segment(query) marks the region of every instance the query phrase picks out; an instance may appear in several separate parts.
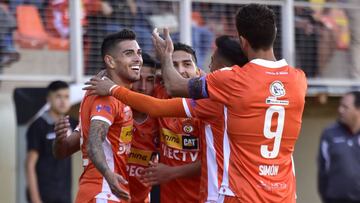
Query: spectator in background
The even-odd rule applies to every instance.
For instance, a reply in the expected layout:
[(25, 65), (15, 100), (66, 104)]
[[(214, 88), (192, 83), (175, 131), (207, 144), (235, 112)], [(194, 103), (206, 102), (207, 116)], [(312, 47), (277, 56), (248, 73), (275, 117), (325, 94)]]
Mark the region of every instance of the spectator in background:
[[(351, 76), (356, 79), (360, 79), (360, 29), (359, 25), (360, 19), (360, 13), (359, 9), (351, 8), (350, 8), (345, 11), (349, 20), (350, 36), (350, 45), (351, 59), (353, 67), (352, 66)], [(360, 7), (360, 1), (358, 0), (344, 0), (345, 2), (350, 3), (355, 7)]]
[[(63, 39), (69, 38), (70, 21), (69, 8), (69, 0), (51, 0), (48, 7), (47, 12), (46, 26), (50, 35), (56, 37), (65, 38)], [(81, 17), (81, 22), (82, 26), (86, 27), (88, 22), (87, 19), (87, 15), (90, 13), (96, 13), (102, 9), (102, 5), (100, 0), (82, 0), (82, 5), (83, 7)]]
[(14, 62), (18, 61), (20, 56), (19, 55), (14, 46), (13, 37), (13, 32), (16, 27), (16, 20), (13, 15), (9, 12), (8, 7), (8, 2), (6, 1), (0, 1), (0, 55), (0, 67), (7, 66)]
[(338, 109), (339, 117), (337, 121), (323, 131), (320, 142), (320, 147), (318, 161), (318, 189), (323, 203), (360, 203), (360, 160), (359, 156), (360, 152), (360, 92), (349, 92), (342, 97)]
[(310, 8), (300, 7), (295, 7), (295, 35), (296, 57), (296, 65), (304, 71), (308, 77), (315, 77), (318, 71), (318, 60), (317, 53), (318, 55), (317, 46), (318, 36), (316, 30), (317, 22), (313, 16), (314, 11)]
[[(52, 145), (55, 138), (54, 125), (57, 120), (64, 116), (70, 110), (69, 89), (68, 84), (62, 81), (54, 81), (47, 87), (48, 93), (47, 100), (50, 105), (50, 109), (34, 122), (30, 126), (27, 132), (27, 151), (26, 166), (27, 188), (28, 198), (31, 203), (67, 203), (71, 202), (71, 161), (69, 158), (62, 160), (57, 160), (53, 157), (52, 150)], [(72, 129), (74, 129), (76, 125), (75, 120), (70, 120)]]

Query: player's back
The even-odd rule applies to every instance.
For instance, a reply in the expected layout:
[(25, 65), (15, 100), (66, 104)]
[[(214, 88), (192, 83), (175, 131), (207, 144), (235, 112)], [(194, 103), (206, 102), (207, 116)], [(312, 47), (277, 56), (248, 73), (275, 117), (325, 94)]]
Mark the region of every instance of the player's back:
[[(77, 194), (76, 202), (80, 202), (89, 201), (94, 198), (104, 199), (118, 201), (118, 200), (112, 193), (106, 181), (89, 158), (87, 154), (87, 147), (89, 139), (90, 124), (92, 120), (99, 120), (108, 123), (110, 126), (105, 140), (102, 145), (107, 163), (109, 167), (112, 171), (121, 175), (128, 180), (128, 176), (126, 170), (127, 155), (130, 151), (130, 148), (132, 136), (132, 113), (130, 108), (119, 101), (112, 97), (108, 97), (92, 96), (86, 95), (83, 100), (80, 107), (81, 137), (81, 148), (84, 170), (80, 178), (78, 196)], [(129, 190), (127, 184), (123, 188), (128, 191)]]
[[(222, 102), (226, 105), (225, 115), (230, 146), (226, 151), (230, 152), (229, 169), (229, 177), (222, 177), (229, 179), (230, 188), (242, 202), (295, 202), (295, 177), (293, 171), (292, 154), (294, 150), (294, 146), (299, 134), (306, 90), (306, 79), (304, 73), (287, 65), (285, 61), (272, 62), (261, 60), (253, 60), (242, 68), (236, 66), (230, 69), (223, 70), (207, 78), (210, 97)], [(226, 190), (227, 185), (223, 185), (220, 191), (229, 194)]]

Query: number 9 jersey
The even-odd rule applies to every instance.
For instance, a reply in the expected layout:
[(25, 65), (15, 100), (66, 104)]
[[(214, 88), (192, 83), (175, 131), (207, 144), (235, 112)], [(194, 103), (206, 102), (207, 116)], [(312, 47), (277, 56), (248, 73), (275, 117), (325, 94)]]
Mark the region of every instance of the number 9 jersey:
[(307, 87), (305, 74), (301, 70), (291, 67), (283, 60), (274, 62), (260, 59), (254, 59), (242, 68), (235, 66), (231, 68), (224, 68), (206, 76), (207, 94), (213, 100), (223, 103), (225, 107), (224, 116), (226, 120), (226, 130), (224, 142), (224, 168), (226, 172), (219, 193), (226, 196), (233, 196), (241, 202), (284, 202), (289, 203), (296, 202), (296, 183), (292, 156), (295, 144), (300, 131)]

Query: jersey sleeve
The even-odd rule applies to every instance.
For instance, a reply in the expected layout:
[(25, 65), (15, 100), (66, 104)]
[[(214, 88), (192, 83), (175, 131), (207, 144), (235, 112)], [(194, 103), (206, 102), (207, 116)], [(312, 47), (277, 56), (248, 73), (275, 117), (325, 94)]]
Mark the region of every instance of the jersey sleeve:
[(27, 149), (28, 151), (33, 150), (40, 151), (41, 143), (41, 133), (45, 133), (47, 132), (43, 132), (42, 128), (39, 122), (39, 120), (38, 120), (31, 124), (28, 130), (26, 135), (27, 141)]
[(118, 114), (118, 108), (116, 104), (111, 97), (99, 97), (95, 98), (90, 108), (91, 108), (91, 115), (90, 113), (91, 120), (100, 120), (105, 122), (110, 125), (114, 122), (115, 118)]
[(227, 105), (232, 94), (236, 90), (235, 85), (236, 87), (236, 74), (233, 68), (224, 68), (209, 74), (206, 77), (206, 85), (207, 93), (210, 99), (221, 103)]
[(183, 98), (183, 104), (187, 117), (192, 118), (190, 117), (196, 118), (203, 119), (207, 120), (220, 117), (219, 116), (220, 113), (221, 115), (223, 105), (217, 102), (215, 102), (209, 99), (199, 99), (201, 100), (187, 99)]

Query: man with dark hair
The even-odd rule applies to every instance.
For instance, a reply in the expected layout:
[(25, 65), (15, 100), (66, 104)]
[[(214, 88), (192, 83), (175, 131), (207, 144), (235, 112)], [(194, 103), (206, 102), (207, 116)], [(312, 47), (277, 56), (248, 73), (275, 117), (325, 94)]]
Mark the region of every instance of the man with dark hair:
[[(128, 174), (126, 170), (126, 161), (129, 154), (132, 139), (133, 123), (132, 112), (130, 108), (112, 97), (100, 97), (86, 92), (80, 107), (80, 114), (82, 138), (81, 148), (84, 170), (79, 183), (79, 189), (76, 200), (76, 203), (105, 201), (110, 202), (122, 202), (129, 199)], [(143, 63), (141, 54), (141, 50), (136, 40), (136, 36), (134, 32), (128, 29), (124, 29), (119, 32), (106, 36), (101, 47), (101, 52), (106, 70), (106, 76), (115, 83), (130, 89), (133, 82), (139, 80), (141, 67)]]
[[(225, 137), (229, 144), (224, 149), (224, 172), (223, 183), (219, 191), (221, 195), (220, 201), (229, 202), (284, 202), (291, 203), (296, 201), (296, 191), (295, 176), (292, 172), (293, 168), (292, 156), (295, 144), (299, 134), (307, 87), (305, 74), (300, 70), (289, 66), (285, 60), (276, 60), (273, 50), (273, 42), (276, 35), (275, 16), (272, 10), (263, 5), (255, 4), (247, 4), (240, 8), (236, 16), (236, 24), (241, 48), (250, 62), (241, 68), (236, 66), (225, 68), (202, 77), (187, 79), (180, 76), (173, 67), (172, 57), (173, 47), (168, 28), (164, 30), (165, 40), (160, 37), (155, 29), (153, 35), (155, 46), (163, 66), (163, 76), (167, 90), (173, 95), (189, 97), (196, 99), (209, 98), (225, 105), (224, 112), (218, 112), (224, 115), (226, 132)], [(116, 89), (125, 89), (117, 87)]]
[[(47, 88), (48, 93), (47, 100), (51, 108), (33, 122), (30, 126), (27, 132), (27, 149), (26, 166), (27, 188), (29, 202), (34, 203), (47, 202), (51, 203), (53, 202), (66, 203), (71, 202), (71, 159), (57, 160), (52, 156), (52, 144), (55, 138), (54, 127), (55, 122), (65, 115), (70, 110), (69, 88), (68, 84), (62, 81), (53, 81)], [(68, 132), (75, 128), (76, 122), (72, 119), (70, 119), (69, 124), (65, 130)]]
[(360, 92), (356, 91), (357, 92), (350, 92), (344, 95), (341, 100), (338, 109), (338, 120), (323, 131), (320, 142), (318, 161), (318, 189), (323, 203), (356, 203), (360, 202), (360, 161), (359, 157), (360, 151)]
[[(134, 94), (130, 92), (124, 92), (120, 88), (113, 90), (113, 96), (130, 105), (141, 112), (145, 112), (154, 117), (170, 117), (175, 116), (180, 117), (197, 118), (201, 119), (200, 128), (206, 132), (200, 132), (201, 154), (201, 173), (199, 202), (210, 202), (217, 201), (219, 195), (218, 191), (220, 182), (227, 183), (221, 177), (228, 172), (223, 169), (223, 141), (227, 147), (228, 143), (224, 138), (224, 116), (218, 112), (224, 112), (224, 106), (220, 103), (209, 100), (203, 100), (197, 101), (189, 99), (170, 99), (162, 100), (156, 99), (139, 94)], [(221, 50), (228, 48), (239, 54), (237, 59), (233, 60), (231, 56), (227, 56), (219, 57), (219, 54), (214, 53), (212, 57), (211, 69), (216, 70), (222, 68), (222, 65), (229, 66), (237, 65), (242, 67), (247, 62), (246, 57), (241, 51), (234, 49), (234, 46), (240, 48), (239, 43), (234, 40), (230, 46), (230, 43), (221, 46)], [(155, 182), (166, 174), (167, 179), (179, 173), (179, 171), (171, 170), (165, 166), (160, 169), (153, 167), (145, 170), (144, 181), (151, 183)], [(114, 84), (109, 81), (102, 81), (97, 84), (91, 83), (96, 86), (96, 93), (105, 95), (109, 93), (109, 88)], [(174, 49), (173, 58), (175, 68), (181, 61), (181, 55), (179, 48), (185, 46), (173, 46), (178, 49)], [(178, 191), (183, 191), (187, 188), (195, 188), (188, 183), (184, 188), (178, 187), (173, 187), (164, 191), (170, 194), (172, 190)], [(189, 54), (186, 61), (190, 59), (193, 52), (187, 48), (181, 50), (187, 50), (189, 51), (181, 54)], [(194, 129), (192, 126), (187, 128), (189, 131)], [(234, 61), (241, 61), (244, 63), (238, 64)], [(177, 71), (181, 73), (181, 68), (177, 67)], [(174, 194), (171, 198), (178, 198)], [(184, 140), (188, 143), (193, 143), (188, 140)], [(163, 200), (169, 200), (170, 196)], [(180, 194), (186, 194), (188, 193), (180, 192)], [(179, 156), (174, 153), (174, 156)], [(192, 167), (186, 167), (189, 169)]]
[(211, 72), (224, 67), (230, 67), (234, 65), (238, 65), (241, 66), (247, 63), (249, 61), (248, 60), (244, 54), (240, 46), (239, 41), (232, 37), (227, 35), (223, 35), (217, 38), (216, 38), (215, 42), (216, 48), (211, 58), (211, 62), (209, 66)]

